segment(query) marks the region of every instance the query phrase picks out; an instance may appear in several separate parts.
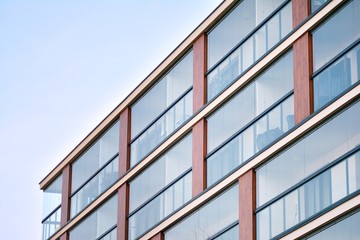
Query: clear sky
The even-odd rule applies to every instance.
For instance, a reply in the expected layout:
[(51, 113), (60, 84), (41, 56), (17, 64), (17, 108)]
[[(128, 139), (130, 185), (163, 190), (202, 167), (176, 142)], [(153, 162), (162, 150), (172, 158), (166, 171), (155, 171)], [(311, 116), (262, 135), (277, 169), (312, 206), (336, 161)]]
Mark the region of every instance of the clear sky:
[(57, 0), (0, 0), (0, 188), (0, 230), (2, 239), (41, 239), (42, 195), (38, 183), (112, 110), (219, 4), (222, 0)]

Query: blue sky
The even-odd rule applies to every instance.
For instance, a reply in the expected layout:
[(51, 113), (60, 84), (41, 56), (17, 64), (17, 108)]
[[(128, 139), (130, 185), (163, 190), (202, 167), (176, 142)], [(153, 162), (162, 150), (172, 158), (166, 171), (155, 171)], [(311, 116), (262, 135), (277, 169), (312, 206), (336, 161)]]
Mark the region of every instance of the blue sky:
[(0, 168), (0, 181), (1, 187), (0, 210), (2, 217), (0, 224), (2, 239), (41, 239), (42, 195), (38, 185), (39, 181), (54, 167), (112, 110), (222, 1), (218, 0), (86, 0), (0, 0)]

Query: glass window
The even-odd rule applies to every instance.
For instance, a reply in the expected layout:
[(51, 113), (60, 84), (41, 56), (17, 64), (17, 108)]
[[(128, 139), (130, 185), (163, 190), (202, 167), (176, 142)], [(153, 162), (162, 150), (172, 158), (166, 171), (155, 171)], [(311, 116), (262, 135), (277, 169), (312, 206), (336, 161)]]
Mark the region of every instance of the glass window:
[[(239, 198), (238, 185), (235, 185), (220, 195), (213, 199), (208, 203), (197, 210), (189, 216), (165, 232), (165, 240), (173, 240), (194, 239), (203, 240), (208, 239), (239, 220), (238, 205)], [(238, 235), (231, 239), (238, 239)]]
[(145, 128), (162, 112), (184, 93), (188, 89), (192, 86), (193, 80), (193, 52), (191, 51), (163, 77), (140, 99), (131, 107), (131, 135), (133, 139), (135, 137)]
[(47, 239), (59, 229), (60, 225), (61, 209), (62, 187), (62, 175), (59, 175), (43, 192), (43, 222), (42, 220), (43, 228), (43, 240)]
[(156, 146), (164, 140), (188, 119), (189, 119), (192, 114), (192, 107), (193, 93), (191, 89), (189, 92), (172, 107), (169, 109), (156, 121), (131, 143), (131, 157), (130, 161), (132, 167), (137, 163), (153, 150)]
[[(207, 120), (207, 130), (208, 142), (207, 150), (211, 155), (207, 157), (207, 182), (209, 186), (224, 176), (232, 170), (266, 147), (294, 126), (294, 114), (293, 101), (293, 96), (283, 97), (292, 91), (293, 87), (293, 53), (289, 52), (265, 71), (233, 98), (214, 113)], [(285, 98), (273, 108), (268, 110), (270, 107), (282, 98)], [(260, 114), (264, 115), (254, 122), (250, 123)], [(215, 150), (220, 144), (227, 143), (219, 149)], [(238, 136), (232, 137), (236, 132)]]
[(360, 102), (353, 105), (327, 122), (275, 157), (273, 159), (257, 170), (257, 206), (260, 206), (278, 195), (302, 180), (327, 164), (338, 158), (355, 147), (360, 143), (360, 130), (358, 126), (358, 119), (360, 119)]
[(285, 1), (283, 0), (243, 0), (208, 34), (208, 69), (209, 69), (242, 40), (257, 26), (277, 8)]
[(325, 227), (319, 232), (312, 236), (306, 238), (306, 239), (317, 240), (339, 239), (358, 239), (360, 235), (360, 230), (359, 226), (360, 218), (360, 213), (359, 211), (355, 213), (334, 223)]
[(311, 0), (311, 12), (313, 13), (317, 10), (323, 5), (330, 0)]
[[(220, 92), (228, 86), (242, 73), (246, 70), (256, 61), (272, 48), (291, 31), (292, 27), (291, 25), (292, 21), (292, 11), (291, 2), (284, 6), (258, 29), (234, 50), (230, 56), (225, 59), (207, 75), (208, 87), (208, 101), (215, 97)], [(274, 7), (279, 5), (284, 1), (269, 1), (259, 0), (255, 5), (259, 14), (258, 18), (262, 21), (264, 17), (269, 15), (271, 13), (262, 8), (269, 6), (270, 11), (273, 11)], [(209, 35), (209, 40), (211, 43), (211, 36), (212, 32)], [(211, 57), (211, 51), (208, 56)], [(222, 45), (220, 46), (224, 47), (226, 46)], [(242, 2), (239, 7), (243, 4)], [(236, 32), (232, 29), (231, 31)]]
[[(116, 235), (116, 230), (114, 231), (116, 227), (117, 221), (117, 208), (118, 198), (117, 194), (108, 200), (102, 205), (71, 230), (70, 229), (70, 234), (69, 240), (81, 240), (88, 239), (86, 240), (109, 239), (115, 239)], [(110, 237), (114, 236), (114, 238)]]
[(175, 145), (130, 182), (129, 227), (129, 239), (136, 239), (152, 227), (191, 199), (192, 181), (191, 167), (192, 163), (192, 135), (190, 133)]
[(314, 109), (316, 110), (320, 108), (333, 99), (334, 99), (351, 86), (360, 80), (360, 46), (359, 44), (356, 46), (314, 77), (313, 84), (314, 82)]
[(354, 0), (349, 3), (343, 8), (324, 23), (317, 28), (313, 33), (313, 57), (314, 73), (338, 54), (350, 45), (360, 37), (360, 25), (357, 23), (360, 22), (360, 1)]
[(72, 164), (72, 176), (71, 213), (71, 217), (73, 217), (93, 201), (103, 192), (111, 186), (118, 178), (118, 158), (119, 136), (120, 132), (119, 127), (119, 120), (104, 134), (80, 157)]
[(269, 205), (261, 211), (257, 213), (257, 223), (258, 239), (266, 239), (273, 238), (284, 231), (293, 227), (297, 224), (306, 220), (335, 203), (340, 201), (350, 194), (360, 189), (360, 188), (353, 189), (349, 192), (349, 183), (359, 178), (360, 171), (350, 174), (351, 161), (356, 165), (360, 165), (360, 151), (358, 151), (349, 157), (346, 157), (335, 165), (310, 178), (310, 179), (299, 187)]

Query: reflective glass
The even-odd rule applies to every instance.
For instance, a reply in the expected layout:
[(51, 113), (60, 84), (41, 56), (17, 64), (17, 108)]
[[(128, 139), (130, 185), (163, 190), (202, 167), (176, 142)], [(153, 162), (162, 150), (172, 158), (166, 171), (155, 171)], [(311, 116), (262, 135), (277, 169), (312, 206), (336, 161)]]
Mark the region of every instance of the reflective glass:
[(238, 185), (235, 185), (220, 195), (216, 197), (186, 218), (165, 232), (165, 240), (177, 240), (192, 239), (205, 240), (219, 232), (231, 224), (238, 220), (238, 204), (239, 198)]
[(360, 212), (356, 212), (356, 213), (341, 220), (332, 225), (326, 227), (322, 229), (322, 231), (317, 233), (314, 235), (306, 238), (306, 239), (317, 240), (339, 239), (359, 239), (360, 233), (359, 223), (360, 221)]
[(43, 219), (47, 216), (61, 204), (62, 188), (62, 175), (59, 175), (43, 192)]
[(349, 3), (343, 8), (324, 23), (317, 28), (313, 33), (313, 68), (314, 72), (328, 62), (343, 50), (355, 41), (360, 37), (360, 25), (358, 24), (360, 21), (360, 0), (354, 0)]
[(192, 107), (193, 94), (192, 90), (188, 93), (171, 108), (165, 113), (155, 122), (131, 144), (131, 166), (133, 166), (146, 156), (150, 152), (176, 129), (188, 119), (192, 116)]
[(323, 5), (330, 0), (311, 0), (311, 12), (313, 13)]
[[(242, 73), (250, 67), (253, 63), (259, 59), (291, 31), (292, 27), (291, 24), (292, 20), (292, 11), (291, 2), (290, 2), (271, 18), (260, 28), (235, 50), (233, 52), (230, 56), (223, 60), (221, 64), (220, 64), (208, 74), (207, 78), (208, 88), (207, 96), (209, 101), (217, 95), (238, 77)], [(265, 1), (264, 5), (275, 1)], [(276, 5), (283, 1), (277, 1)]]
[(215, 240), (235, 240), (239, 239), (239, 225), (237, 224), (220, 235), (214, 238), (211, 239)]
[(156, 118), (162, 112), (169, 106), (187, 90), (192, 86), (193, 78), (193, 52), (191, 51), (178, 63), (162, 78), (140, 99), (131, 107), (131, 136), (132, 140), (136, 136)]
[(314, 85), (314, 109), (316, 110), (320, 108), (330, 101), (335, 98), (351, 86), (360, 80), (360, 45), (358, 45), (349, 52), (333, 63), (315, 77), (313, 81)]
[(98, 170), (108, 162), (118, 153), (119, 143), (119, 120), (103, 135), (80, 157), (72, 164), (72, 180), (71, 185), (72, 192), (74, 192), (85, 182)]
[(69, 238), (71, 240), (95, 240), (101, 236), (117, 224), (117, 210), (118, 196), (114, 195), (102, 205), (88, 216), (81, 222), (70, 231)]
[(71, 197), (71, 211), (70, 216), (73, 217), (82, 210), (88, 205), (92, 202), (102, 193), (110, 187), (118, 178), (118, 159), (117, 157), (111, 161), (108, 165), (97, 174), (86, 184), (77, 192)]
[(353, 105), (324, 124), (277, 156), (257, 170), (257, 206), (260, 206), (300, 181), (322, 167), (336, 159), (355, 147), (360, 143), (360, 130), (358, 126), (358, 119), (360, 119), (360, 102)]
[(117, 228), (115, 228), (110, 232), (108, 233), (104, 236), (99, 239), (100, 240), (117, 240)]
[(46, 219), (42, 222), (42, 239), (45, 240), (46, 240), (51, 236), (59, 229), (60, 229), (61, 213), (61, 207), (60, 207)]
[(342, 199), (355, 191), (360, 190), (360, 185), (354, 188), (349, 191), (351, 182), (353, 182), (359, 179), (360, 171), (354, 171), (351, 173), (353, 167), (360, 164), (360, 152), (358, 152), (340, 162), (316, 176), (299, 187), (268, 206), (264, 209), (257, 213), (257, 219), (258, 239), (267, 239), (272, 238), (297, 224), (306, 220), (335, 203), (342, 200)]

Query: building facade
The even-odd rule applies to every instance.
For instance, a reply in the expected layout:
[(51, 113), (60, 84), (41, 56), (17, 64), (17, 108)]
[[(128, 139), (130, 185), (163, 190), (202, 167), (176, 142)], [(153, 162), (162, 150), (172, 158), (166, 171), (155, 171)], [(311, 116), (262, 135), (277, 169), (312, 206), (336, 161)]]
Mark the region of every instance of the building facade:
[(43, 240), (119, 240), (150, 239), (154, 240), (221, 239), (360, 239), (360, 203), (360, 0), (225, 0), (115, 109), (64, 159), (39, 183), (44, 195)]

